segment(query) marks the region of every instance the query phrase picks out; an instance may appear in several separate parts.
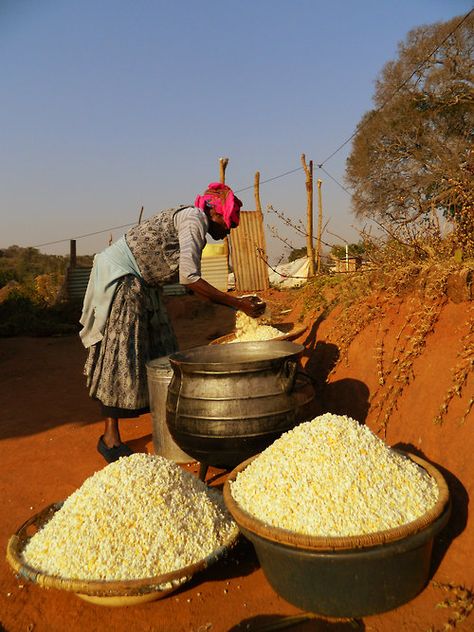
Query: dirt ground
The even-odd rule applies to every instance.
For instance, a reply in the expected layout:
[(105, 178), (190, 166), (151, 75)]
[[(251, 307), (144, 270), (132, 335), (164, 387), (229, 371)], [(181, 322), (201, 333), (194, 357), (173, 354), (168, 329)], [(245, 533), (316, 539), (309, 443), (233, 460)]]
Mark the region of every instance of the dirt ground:
[[(364, 321), (348, 343), (341, 338), (341, 318), (337, 311), (326, 316), (307, 308), (307, 301), (300, 291), (272, 292), (264, 294), (275, 312), (286, 322), (303, 321), (309, 328), (297, 341), (305, 345), (303, 363), (318, 387), (314, 413), (329, 411), (350, 415), (379, 432), (385, 414), (384, 433), (387, 443), (414, 451), (438, 466), (448, 481), (452, 499), (452, 516), (447, 527), (435, 542), (429, 585), (411, 602), (395, 610), (359, 620), (330, 620), (315, 616), (285, 628), (305, 632), (366, 630), (372, 632), (474, 630), (473, 600), (474, 572), (474, 530), (468, 504), (474, 486), (473, 439), (474, 410), (469, 407), (474, 389), (472, 371), (461, 391), (446, 401), (467, 354), (472, 353), (473, 303), (444, 301), (423, 341), (423, 348), (410, 356), (408, 345), (414, 341), (417, 331), (413, 324), (417, 297), (382, 305), (378, 318)], [(1, 547), (5, 552), (8, 539), (27, 518), (48, 504), (64, 499), (80, 486), (87, 477), (105, 465), (95, 446), (102, 429), (98, 408), (87, 396), (82, 374), (85, 352), (76, 336), (0, 339), (0, 438), (2, 443), (0, 487), (3, 506), (0, 534)], [(291, 622), (286, 617), (305, 614), (279, 597), (267, 583), (251, 545), (243, 539), (228, 557), (196, 576), (168, 598), (136, 606), (111, 608), (90, 604), (71, 593), (44, 589), (16, 577), (5, 560), (0, 564), (0, 628), (10, 632), (92, 632), (96, 631), (181, 632), (222, 632), (273, 629)], [(182, 349), (204, 344), (233, 330), (233, 312), (186, 297), (169, 298), (169, 306)], [(135, 451), (153, 452), (151, 415), (122, 423), (123, 437)], [(206, 479), (217, 486), (225, 480), (225, 472), (211, 468)], [(398, 359), (409, 364), (406, 375), (397, 368)], [(432, 422), (444, 404), (442, 423)]]

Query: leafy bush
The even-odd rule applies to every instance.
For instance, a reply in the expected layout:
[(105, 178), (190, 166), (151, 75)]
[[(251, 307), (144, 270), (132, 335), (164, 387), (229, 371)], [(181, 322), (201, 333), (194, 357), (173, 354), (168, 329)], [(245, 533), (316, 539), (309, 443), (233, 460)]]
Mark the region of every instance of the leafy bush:
[(0, 289), (6, 285), (11, 281), (17, 280), (16, 279), (15, 272), (12, 270), (6, 269), (4, 270), (0, 269)]
[(63, 303), (51, 306), (35, 301), (24, 288), (12, 291), (6, 300), (0, 303), (0, 337), (23, 336), (46, 336), (70, 334), (79, 332), (79, 323), (80, 311), (78, 306)]
[[(70, 257), (42, 254), (35, 248), (24, 248), (17, 246), (11, 246), (5, 249), (0, 249), (0, 336), (44, 336), (77, 333), (79, 329), (80, 306), (58, 301)], [(93, 257), (88, 255), (77, 259), (79, 264), (90, 265)]]
[[(359, 242), (360, 243), (354, 243), (348, 244), (347, 253), (348, 257), (360, 257), (364, 255), (365, 251), (365, 247), (363, 243)], [(333, 245), (331, 248), (331, 255), (339, 259), (344, 259), (346, 256), (346, 245)]]

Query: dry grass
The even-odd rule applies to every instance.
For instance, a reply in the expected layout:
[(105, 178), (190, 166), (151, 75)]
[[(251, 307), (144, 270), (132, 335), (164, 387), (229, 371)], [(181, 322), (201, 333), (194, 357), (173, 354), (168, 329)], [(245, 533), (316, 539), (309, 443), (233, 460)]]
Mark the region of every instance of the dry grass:
[[(335, 372), (340, 362), (347, 362), (350, 346), (357, 336), (371, 324), (377, 325), (373, 352), (377, 368), (378, 389), (372, 394), (371, 405), (377, 412), (378, 432), (386, 436), (388, 423), (406, 386), (414, 379), (413, 368), (415, 360), (423, 353), (429, 336), (434, 330), (443, 308), (448, 301), (448, 280), (451, 274), (459, 274), (466, 267), (474, 270), (474, 260), (461, 264), (453, 257), (442, 261), (437, 258), (423, 261), (403, 258), (394, 266), (393, 251), (389, 249), (389, 255), (384, 264), (374, 270), (341, 275), (327, 275), (316, 277), (308, 284), (305, 291), (304, 312), (314, 314), (327, 313), (337, 307), (337, 317), (334, 324), (327, 334), (328, 341), (337, 345), (339, 352), (339, 359), (329, 375)], [(461, 340), (461, 347), (458, 353), (459, 361), (452, 371), (452, 383), (444, 398), (435, 422), (441, 423), (453, 398), (461, 395), (474, 364), (474, 308), (471, 306), (468, 332)], [(409, 305), (409, 312), (395, 339), (395, 344), (390, 354), (386, 347), (385, 340), (388, 329), (385, 319), (389, 310), (404, 301)], [(474, 398), (471, 398), (461, 420), (465, 419), (474, 405)], [(398, 257), (401, 248), (395, 248)]]
[(445, 624), (440, 628), (431, 627), (427, 632), (449, 632), (456, 629), (456, 627), (467, 619), (471, 614), (474, 609), (474, 594), (472, 590), (468, 589), (463, 586), (450, 583), (445, 583), (431, 582), (435, 588), (438, 588), (447, 594), (446, 598), (435, 606), (438, 608), (445, 608), (451, 610), (449, 617)]
[[(474, 367), (474, 307), (471, 305), (469, 309), (470, 315), (468, 323), (468, 331), (461, 339), (460, 343), (461, 347), (457, 354), (458, 360), (457, 364), (452, 369), (452, 383), (444, 397), (442, 404), (438, 413), (434, 420), (436, 424), (441, 424), (451, 402), (455, 396), (461, 397), (468, 378)], [(471, 396), (467, 406), (459, 421), (463, 424), (474, 404), (474, 397)]]

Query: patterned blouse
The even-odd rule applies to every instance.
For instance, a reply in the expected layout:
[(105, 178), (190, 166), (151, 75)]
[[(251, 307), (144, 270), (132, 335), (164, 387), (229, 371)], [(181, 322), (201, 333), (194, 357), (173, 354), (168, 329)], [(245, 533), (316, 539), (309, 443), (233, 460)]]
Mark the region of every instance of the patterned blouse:
[(155, 215), (130, 229), (125, 236), (126, 242), (138, 265), (142, 276), (146, 283), (152, 286), (160, 286), (166, 283), (173, 283), (178, 281), (185, 285), (197, 281), (201, 276), (201, 259), (202, 251), (206, 243), (206, 235), (209, 225), (207, 217), (201, 210), (193, 206), (188, 206), (169, 209)]

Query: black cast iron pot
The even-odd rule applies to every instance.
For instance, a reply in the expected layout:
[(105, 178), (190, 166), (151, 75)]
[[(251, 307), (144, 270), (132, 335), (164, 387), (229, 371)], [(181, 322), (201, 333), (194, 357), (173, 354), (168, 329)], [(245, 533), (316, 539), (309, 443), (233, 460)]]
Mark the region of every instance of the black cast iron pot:
[(173, 354), (169, 358), (174, 373), (169, 385), (166, 406), (166, 422), (170, 433), (176, 443), (183, 451), (202, 463), (224, 468), (231, 468), (266, 448), (284, 432), (305, 420), (309, 403), (314, 399), (314, 391), (310, 381), (300, 377), (299, 360), (304, 346), (287, 341), (263, 341), (198, 347), (190, 350)]

